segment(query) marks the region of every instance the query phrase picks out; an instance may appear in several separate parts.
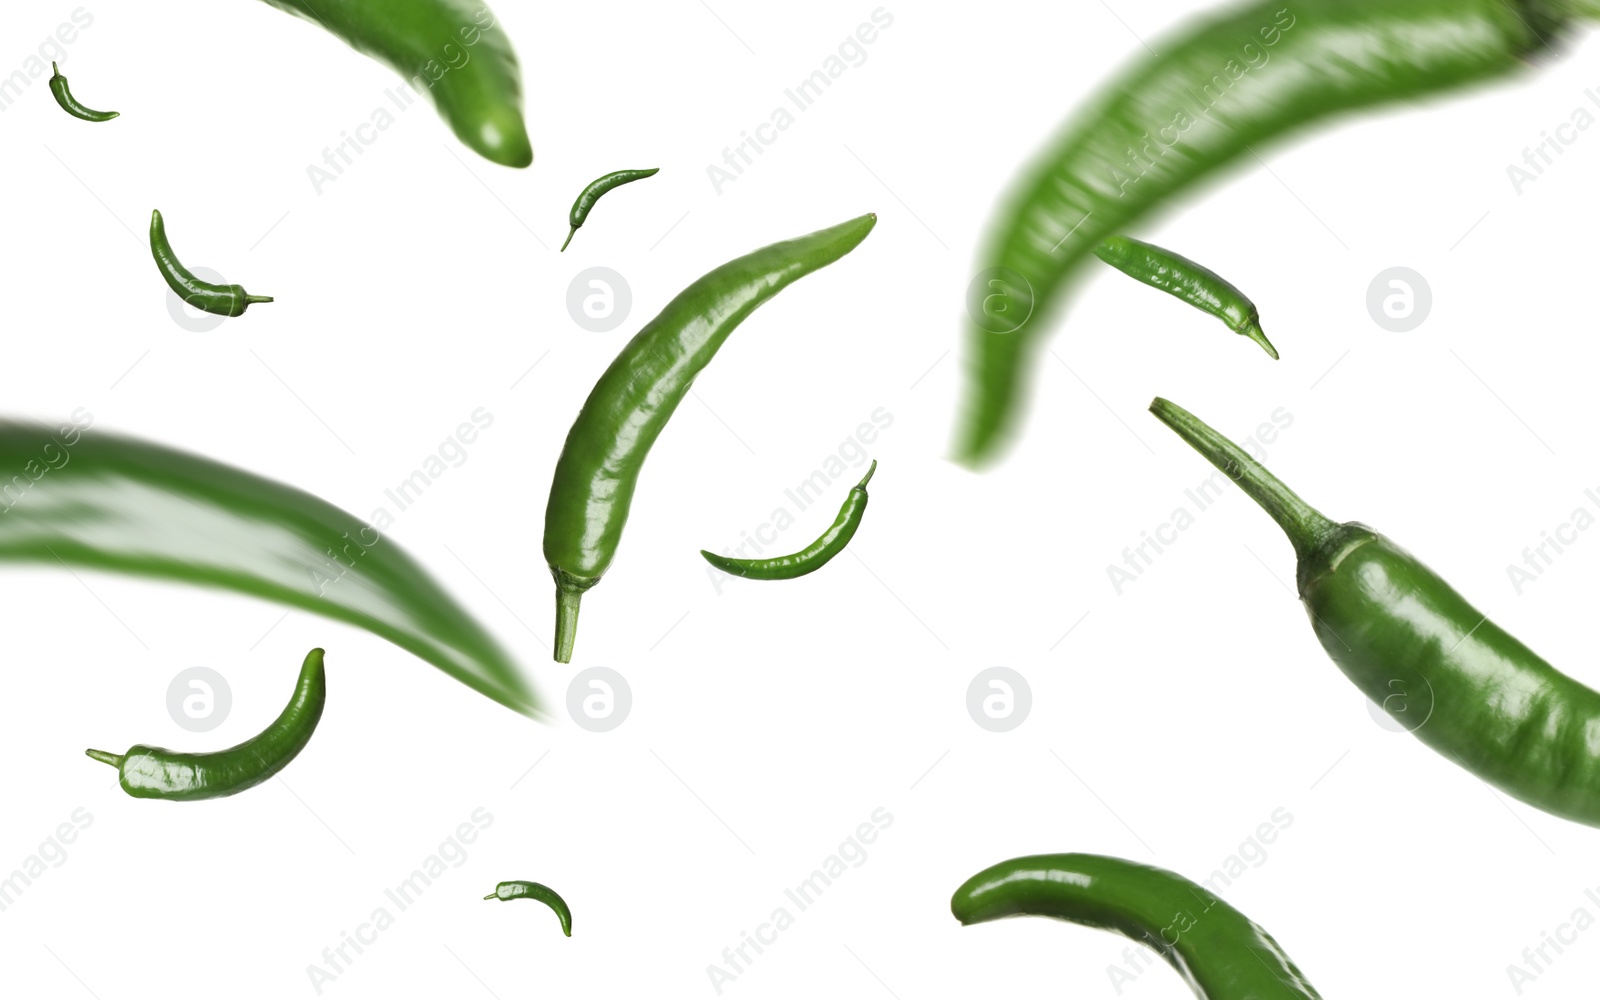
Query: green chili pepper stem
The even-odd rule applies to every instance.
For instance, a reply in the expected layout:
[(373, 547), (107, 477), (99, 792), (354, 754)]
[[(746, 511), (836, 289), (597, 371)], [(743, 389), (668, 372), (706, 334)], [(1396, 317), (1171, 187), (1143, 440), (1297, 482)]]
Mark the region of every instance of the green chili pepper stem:
[(1338, 530), (1339, 526), (1306, 503), (1242, 449), (1177, 404), (1158, 397), (1151, 404), (1150, 411), (1212, 464), (1230, 478), (1275, 520), (1289, 538), (1299, 559), (1304, 559), (1314, 552)]
[(878, 464), (877, 460), (873, 460), (870, 465), (868, 471), (853, 489), (861, 490), (865, 489), (874, 474)]
[(116, 768), (120, 769), (124, 760), (124, 756), (114, 754), (104, 751), (92, 749), (84, 751), (88, 757)]
[(554, 654), (556, 661), (563, 663), (570, 662), (577, 629), (581, 599), (584, 589), (558, 582), (557, 593), (557, 611)]
[(1249, 323), (1236, 332), (1252, 340), (1264, 349), (1273, 360), (1279, 360), (1280, 356), (1278, 351), (1271, 343), (1258, 323)]
[(563, 252), (567, 248), (578, 229), (578, 226), (572, 226), (569, 230), (569, 234), (558, 252)]

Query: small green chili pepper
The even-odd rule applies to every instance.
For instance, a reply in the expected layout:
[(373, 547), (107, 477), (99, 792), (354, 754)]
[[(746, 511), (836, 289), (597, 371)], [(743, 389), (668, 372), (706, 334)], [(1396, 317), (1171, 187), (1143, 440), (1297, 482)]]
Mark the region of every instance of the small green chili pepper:
[(557, 613), (553, 657), (560, 663), (570, 662), (582, 594), (599, 582), (615, 556), (641, 470), (649, 451), (693, 383), (731, 333), (760, 306), (796, 280), (845, 256), (865, 239), (876, 223), (876, 214), (868, 214), (806, 236), (768, 246), (715, 268), (682, 291), (624, 347), (595, 385), (570, 430), (556, 466), (547, 509), (542, 548), (557, 586)]
[(1562, 673), (1495, 624), (1411, 554), (1364, 524), (1333, 522), (1315, 510), (1233, 443), (1176, 404), (1157, 398), (1150, 411), (1238, 485), (1276, 521), (1291, 541), (1298, 561), (1298, 591), (1323, 649), (1362, 692), (1421, 740), (1472, 773), (1533, 806), (1577, 822), (1600, 827), (1600, 694)]
[(791, 555), (761, 559), (742, 559), (727, 557), (701, 550), (702, 556), (713, 566), (727, 573), (744, 578), (760, 580), (786, 580), (803, 576), (820, 569), (845, 549), (860, 526), (868, 501), (867, 485), (875, 471), (877, 462), (873, 461), (864, 477), (852, 488), (833, 525), (821, 536), (807, 547)]
[(80, 119), (93, 122), (105, 122), (120, 116), (120, 112), (102, 112), (88, 108), (79, 102), (71, 93), (67, 78), (60, 74), (57, 64), (52, 62), (53, 75), (49, 82), (50, 88), (58, 104), (71, 115)]
[(1143, 283), (1166, 292), (1223, 321), (1236, 333), (1247, 337), (1258, 344), (1276, 361), (1280, 356), (1261, 329), (1258, 308), (1236, 287), (1209, 269), (1187, 258), (1157, 246), (1124, 236), (1112, 236), (1101, 242), (1093, 251), (1101, 260)]
[(559, 919), (564, 935), (570, 938), (572, 919), (570, 909), (560, 895), (550, 888), (539, 883), (527, 881), (507, 881), (498, 884), (495, 892), (485, 896), (484, 900), (497, 900), (506, 901), (525, 898), (540, 901), (553, 910)]
[(968, 325), (967, 389), (957, 431), (957, 458), (973, 466), (995, 459), (1024, 408), (1029, 373), (1047, 332), (1068, 301), (1072, 280), (1105, 236), (1125, 231), (1229, 164), (1260, 151), (1266, 143), (1347, 112), (1410, 101), (1512, 74), (1567, 36), (1574, 20), (1600, 15), (1597, 0), (1265, 0), (1229, 5), (1146, 47), (1151, 51), (1085, 101), (1084, 111), (1028, 166), (993, 217), (976, 265), (996, 292)]
[(655, 175), (660, 168), (624, 170), (605, 175), (592, 182), (581, 193), (573, 204), (569, 213), (570, 231), (560, 250), (564, 252), (577, 230), (582, 227), (592, 209), (600, 197), (617, 187)]
[(278, 718), (260, 734), (230, 749), (206, 753), (180, 753), (145, 745), (135, 745), (122, 756), (94, 749), (85, 750), (88, 757), (118, 768), (120, 787), (132, 797), (184, 801), (226, 797), (256, 786), (278, 773), (306, 747), (323, 713), (326, 694), (323, 648), (315, 648), (305, 657), (293, 697)]
[(1177, 970), (1200, 1000), (1320, 1000), (1320, 996), (1270, 933), (1196, 883), (1165, 870), (1111, 857), (1083, 854), (1058, 854), (1016, 858), (993, 866), (969, 878), (952, 896), (951, 912), (964, 926), (1017, 915), (1045, 916), (1115, 932), (1149, 946)]
[(273, 302), (273, 297), (250, 295), (238, 284), (223, 286), (206, 282), (194, 275), (176, 257), (166, 237), (163, 218), (158, 209), (152, 215), (150, 230), (150, 244), (153, 256), (167, 284), (186, 304), (205, 312), (234, 318), (244, 313), (249, 304)]

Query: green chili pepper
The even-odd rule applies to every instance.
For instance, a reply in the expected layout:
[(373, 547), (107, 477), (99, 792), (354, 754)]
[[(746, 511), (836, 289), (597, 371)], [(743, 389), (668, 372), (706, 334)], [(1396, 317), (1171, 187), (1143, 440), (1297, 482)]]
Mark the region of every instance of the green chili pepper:
[(1082, 854), (1057, 854), (1016, 858), (990, 867), (967, 880), (952, 896), (951, 911), (964, 926), (1017, 915), (1047, 916), (1118, 933), (1152, 948), (1181, 974), (1199, 1000), (1320, 1000), (1320, 995), (1268, 932), (1203, 887), (1172, 872), (1111, 857)]
[(1335, 523), (1313, 509), (1238, 447), (1179, 406), (1158, 397), (1150, 411), (1238, 485), (1279, 524), (1296, 550), (1298, 591), (1323, 649), (1358, 688), (1422, 741), (1510, 795), (1550, 813), (1595, 827), (1600, 821), (1600, 694), (1563, 674), (1488, 619), (1420, 561), (1388, 539), (1361, 523)]
[(67, 78), (60, 74), (57, 63), (52, 62), (53, 75), (49, 82), (50, 88), (58, 104), (70, 114), (83, 120), (94, 122), (105, 122), (120, 116), (120, 112), (102, 112), (88, 108), (79, 102), (71, 93)]
[(600, 197), (617, 187), (655, 175), (660, 168), (635, 170), (622, 170), (605, 175), (592, 182), (581, 193), (573, 204), (569, 214), (570, 231), (560, 250), (564, 252), (577, 230), (583, 225), (592, 209)]
[(1261, 329), (1258, 308), (1236, 287), (1209, 269), (1189, 259), (1160, 247), (1124, 236), (1112, 236), (1101, 242), (1093, 251), (1101, 260), (1143, 283), (1166, 292), (1223, 321), (1236, 333), (1247, 337), (1258, 344), (1276, 361), (1280, 356)]
[(554, 911), (558, 918), (565, 936), (570, 937), (572, 920), (570, 909), (561, 896), (552, 889), (539, 883), (527, 881), (506, 881), (498, 884), (495, 892), (483, 897), (486, 900), (499, 900), (532, 899), (544, 903)]
[(769, 246), (715, 268), (682, 291), (625, 346), (595, 385), (570, 430), (557, 464), (546, 512), (543, 550), (558, 589), (554, 659), (570, 662), (582, 593), (597, 584), (611, 563), (627, 519), (638, 476), (651, 447), (701, 371), (710, 362), (732, 331), (761, 305), (795, 281), (843, 257), (863, 241), (876, 223), (876, 214), (868, 214), (805, 236)]
[(316, 647), (305, 658), (293, 697), (278, 718), (260, 734), (228, 750), (204, 753), (181, 753), (146, 745), (134, 745), (122, 756), (90, 748), (85, 755), (119, 769), (120, 786), (129, 796), (176, 801), (191, 801), (229, 796), (263, 783), (288, 765), (307, 745), (322, 715), (326, 698), (324, 650)]
[(955, 445), (959, 460), (974, 466), (995, 458), (1023, 403), (1026, 374), (1079, 268), (1107, 235), (1124, 232), (1208, 175), (1275, 138), (1343, 112), (1409, 100), (1511, 73), (1565, 32), (1570, 17), (1600, 14), (1596, 0), (1304, 0), (1294, 3), (1266, 0), (1213, 15), (1152, 46), (1153, 53), (1107, 84), (1075, 123), (1032, 163), (992, 220), (978, 266), (990, 292), (969, 325), (968, 389)]
[(463, 143), (494, 163), (512, 167), (529, 166), (534, 158), (523, 119), (520, 73), (513, 47), (488, 7), (479, 0), (264, 0), (272, 6), (307, 19), (407, 78), (413, 90), (432, 97), (442, 117)]
[(863, 478), (852, 488), (833, 525), (819, 538), (802, 550), (790, 555), (765, 559), (742, 559), (726, 557), (701, 549), (701, 555), (713, 566), (731, 575), (758, 580), (783, 580), (801, 577), (820, 569), (845, 549), (860, 526), (868, 501), (867, 485), (876, 470), (877, 462), (873, 461)]
[(529, 715), (538, 714), (538, 700), (509, 657), (482, 625), (394, 541), (385, 535), (395, 516), (380, 507), (369, 523), (296, 488), (182, 451), (92, 430), (93, 416), (74, 414), (74, 422), (55, 429), (0, 420), (0, 563), (27, 563), (92, 569), (194, 584), (248, 594), (358, 626), (392, 642), (498, 702)]
[(176, 257), (166, 236), (163, 219), (159, 210), (154, 210), (150, 227), (150, 243), (152, 254), (168, 286), (187, 304), (202, 311), (227, 317), (236, 317), (244, 313), (249, 304), (272, 302), (274, 298), (247, 294), (241, 285), (218, 285), (206, 282), (194, 275)]

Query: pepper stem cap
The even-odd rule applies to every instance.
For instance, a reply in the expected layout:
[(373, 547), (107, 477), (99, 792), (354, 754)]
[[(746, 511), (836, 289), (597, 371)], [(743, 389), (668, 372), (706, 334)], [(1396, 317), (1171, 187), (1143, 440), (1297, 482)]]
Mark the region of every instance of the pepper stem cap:
[(120, 769), (124, 760), (124, 755), (118, 755), (99, 750), (92, 749), (88, 749), (84, 752), (90, 758), (116, 768)]
[(570, 663), (578, 622), (582, 590), (571, 586), (558, 583), (556, 599), (556, 618), (554, 648), (553, 656), (556, 661), (562, 663)]

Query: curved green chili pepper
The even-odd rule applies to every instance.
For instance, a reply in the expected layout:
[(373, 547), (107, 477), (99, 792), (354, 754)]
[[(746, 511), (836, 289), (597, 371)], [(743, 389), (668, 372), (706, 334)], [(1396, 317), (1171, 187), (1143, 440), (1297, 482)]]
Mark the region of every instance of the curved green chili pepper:
[(864, 476), (851, 490), (834, 523), (822, 536), (800, 551), (790, 555), (763, 559), (740, 559), (722, 556), (701, 549), (701, 554), (711, 565), (731, 575), (758, 580), (782, 580), (798, 578), (820, 569), (845, 549), (860, 526), (868, 501), (867, 485), (875, 471), (877, 463), (874, 459)]
[(70, 114), (83, 120), (94, 122), (105, 122), (120, 116), (120, 112), (102, 112), (88, 108), (79, 102), (71, 93), (67, 78), (60, 74), (57, 63), (52, 62), (53, 75), (49, 82), (50, 88), (58, 104)]
[(539, 883), (527, 881), (508, 881), (498, 883), (495, 892), (485, 896), (485, 900), (497, 900), (506, 901), (525, 898), (536, 900), (545, 904), (554, 911), (558, 918), (565, 936), (571, 937), (572, 916), (569, 907), (559, 894), (552, 889)]
[(843, 257), (863, 241), (876, 223), (876, 214), (868, 214), (805, 236), (769, 246), (719, 266), (684, 289), (624, 347), (595, 385), (572, 426), (557, 463), (546, 512), (543, 550), (558, 589), (554, 659), (570, 662), (582, 593), (597, 584), (611, 563), (625, 525), (639, 474), (651, 447), (698, 376), (736, 327), (760, 306), (796, 280)]
[(260, 734), (228, 750), (204, 753), (181, 753), (146, 745), (134, 745), (123, 756), (93, 749), (85, 750), (87, 756), (117, 768), (122, 789), (132, 797), (189, 801), (229, 796), (255, 786), (277, 774), (306, 747), (322, 715), (326, 698), (324, 650), (316, 647), (305, 657), (293, 697), (278, 718)]
[(539, 702), (512, 660), (480, 623), (395, 541), (385, 535), (395, 515), (379, 507), (370, 523), (299, 489), (189, 453), (92, 429), (93, 417), (74, 415), (74, 424), (51, 428), (0, 420), (0, 563), (28, 563), (108, 571), (235, 591), (349, 623), (387, 639), (476, 690), (520, 713), (538, 715)]
[(202, 311), (227, 317), (236, 317), (244, 313), (249, 304), (273, 302), (273, 297), (250, 295), (239, 285), (218, 285), (203, 281), (187, 269), (176, 257), (166, 236), (163, 219), (158, 209), (152, 215), (149, 238), (152, 254), (168, 286), (187, 304)]
[(1125, 231), (1218, 169), (1270, 141), (1337, 114), (1412, 99), (1509, 74), (1563, 33), (1571, 16), (1594, 16), (1600, 9), (1594, 0), (1263, 0), (1212, 15), (1153, 45), (1153, 53), (1108, 83), (1077, 120), (1031, 164), (992, 220), (977, 266), (992, 292), (969, 326), (968, 388), (957, 434), (956, 457), (972, 466), (995, 458), (1023, 403), (1026, 374), (1081, 265), (1106, 236)]
[(564, 252), (577, 230), (583, 225), (592, 209), (600, 197), (617, 187), (652, 176), (659, 172), (659, 168), (635, 170), (622, 170), (605, 175), (592, 182), (582, 191), (572, 206), (569, 215), (570, 231), (560, 250)]
[(1204, 266), (1163, 248), (1124, 236), (1112, 236), (1101, 242), (1093, 251), (1101, 260), (1145, 284), (1166, 292), (1223, 321), (1236, 333), (1247, 337), (1259, 345), (1276, 361), (1280, 356), (1261, 329), (1258, 308), (1239, 289)]
[[(415, 92), (432, 96), (440, 114), (461, 141), (487, 159), (509, 167), (527, 167), (534, 159), (523, 119), (520, 70), (510, 42), (483, 0), (265, 0), (268, 4), (313, 22), (360, 51), (405, 76)], [(391, 99), (402, 109), (412, 101), (403, 95)]]
[(1238, 447), (1179, 406), (1158, 397), (1150, 411), (1237, 484), (1279, 524), (1296, 550), (1298, 589), (1316, 635), (1329, 656), (1361, 691), (1424, 742), (1471, 772), (1530, 805), (1577, 822), (1600, 827), (1600, 694), (1562, 673), (1488, 619), (1416, 558), (1364, 524), (1333, 522), (1312, 508)]
[(951, 902), (952, 913), (964, 926), (1017, 915), (1047, 916), (1114, 932), (1149, 946), (1177, 970), (1200, 1000), (1320, 1000), (1320, 996), (1270, 933), (1196, 883), (1168, 871), (1111, 857), (1082, 854), (1060, 854), (1015, 858), (975, 874), (956, 891)]

